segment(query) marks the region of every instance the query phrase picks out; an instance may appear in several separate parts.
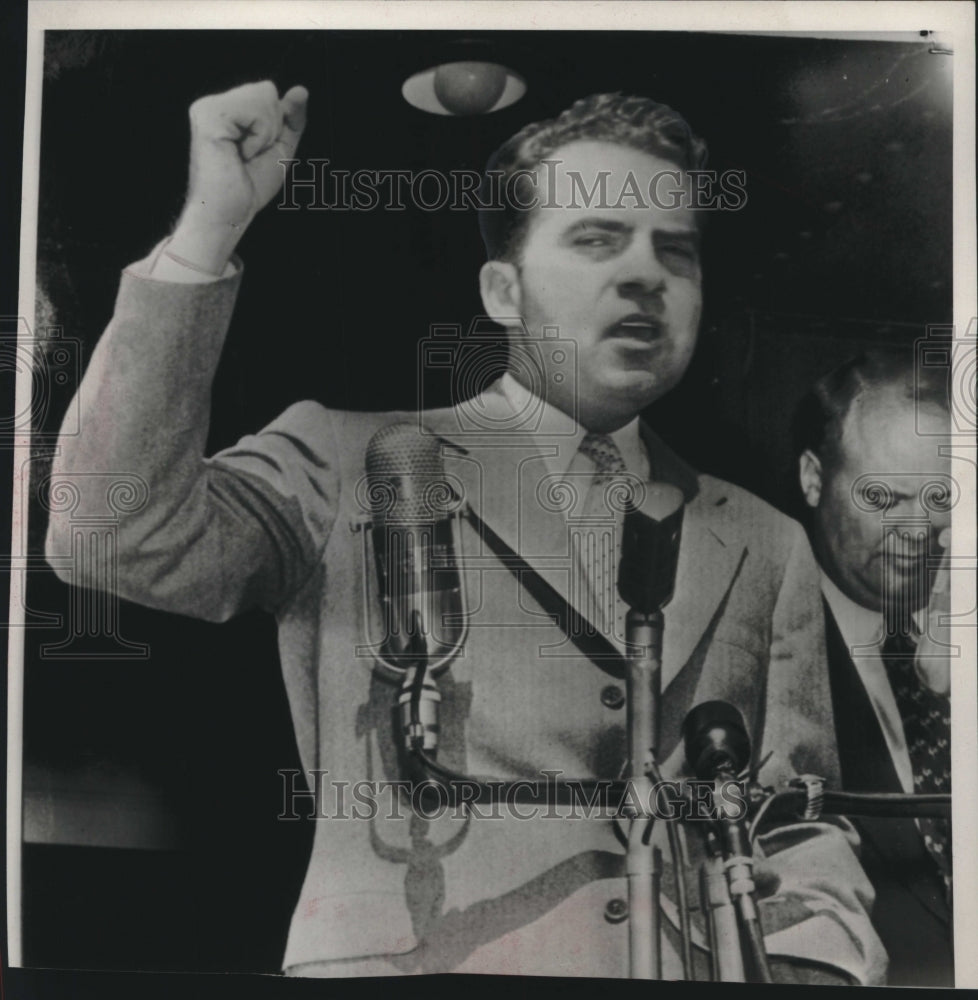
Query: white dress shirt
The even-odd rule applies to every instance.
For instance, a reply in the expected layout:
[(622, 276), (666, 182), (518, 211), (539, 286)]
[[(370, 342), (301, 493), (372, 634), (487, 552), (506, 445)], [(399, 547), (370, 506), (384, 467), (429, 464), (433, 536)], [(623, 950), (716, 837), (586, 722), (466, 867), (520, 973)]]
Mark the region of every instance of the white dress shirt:
[(904, 793), (914, 792), (912, 769), (906, 744), (902, 721), (882, 658), (880, 647), (885, 631), (883, 614), (860, 606), (847, 597), (823, 572), (821, 576), (822, 592), (830, 608), (878, 719)]
[[(572, 417), (543, 400), (506, 372), (500, 382), (501, 390), (516, 413), (539, 412), (536, 428), (531, 435), (551, 473), (566, 482), (575, 477), (592, 477), (597, 470), (594, 461), (578, 449), (587, 433)], [(606, 638), (621, 652), (625, 652), (625, 617), (627, 608), (617, 593), (617, 587), (599, 574), (593, 557), (582, 562), (581, 550), (574, 546), (574, 570), (578, 593), (587, 594), (586, 601), (597, 601), (585, 610), (589, 619), (605, 631)], [(609, 435), (620, 453), (627, 472), (646, 483), (650, 477), (650, 464), (648, 454), (640, 435), (640, 418), (636, 415), (630, 422)], [(614, 588), (614, 623), (608, 616), (609, 612), (604, 611), (606, 596), (599, 596), (606, 585)], [(663, 674), (661, 682), (665, 687), (673, 677)]]
[[(506, 372), (500, 380), (500, 388), (517, 413), (524, 413), (531, 407), (540, 407), (540, 418), (533, 436), (537, 442), (551, 472), (564, 476), (574, 472), (595, 472), (594, 462), (578, 450), (586, 432), (572, 417), (541, 399)], [(650, 474), (649, 458), (639, 433), (640, 418), (636, 415), (631, 421), (610, 435), (620, 452), (627, 471), (647, 482)]]

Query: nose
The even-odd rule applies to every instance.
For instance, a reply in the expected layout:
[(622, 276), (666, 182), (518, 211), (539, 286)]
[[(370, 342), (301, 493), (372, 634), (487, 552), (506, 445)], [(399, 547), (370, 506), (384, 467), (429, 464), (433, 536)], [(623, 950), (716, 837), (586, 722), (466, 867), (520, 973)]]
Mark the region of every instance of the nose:
[(895, 504), (888, 510), (882, 524), (887, 543), (903, 549), (908, 554), (923, 555), (940, 545), (938, 540), (944, 530), (950, 526), (950, 512), (930, 509), (922, 510), (920, 505), (913, 499)]
[(667, 272), (658, 259), (650, 241), (636, 239), (626, 254), (622, 257), (617, 278), (617, 289), (620, 296), (636, 303), (643, 312), (650, 312), (661, 307), (661, 300), (666, 288), (666, 280)]

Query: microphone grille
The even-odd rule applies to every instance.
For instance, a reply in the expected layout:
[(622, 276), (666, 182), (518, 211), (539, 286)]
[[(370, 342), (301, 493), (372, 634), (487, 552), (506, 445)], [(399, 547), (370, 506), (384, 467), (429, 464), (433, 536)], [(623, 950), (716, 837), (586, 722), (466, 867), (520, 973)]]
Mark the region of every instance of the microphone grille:
[(415, 425), (408, 423), (395, 423), (387, 426), (376, 432), (368, 443), (365, 459), (366, 471), (371, 475), (395, 475), (409, 473), (431, 476), (443, 475), (444, 469), (440, 440), (433, 436), (420, 433)]
[(441, 440), (435, 436), (421, 433), (415, 424), (397, 423), (382, 428), (371, 439), (366, 449), (365, 464), (368, 491), (374, 516), (381, 515), (388, 521), (429, 521), (444, 518), (457, 508), (457, 495), (445, 472)]

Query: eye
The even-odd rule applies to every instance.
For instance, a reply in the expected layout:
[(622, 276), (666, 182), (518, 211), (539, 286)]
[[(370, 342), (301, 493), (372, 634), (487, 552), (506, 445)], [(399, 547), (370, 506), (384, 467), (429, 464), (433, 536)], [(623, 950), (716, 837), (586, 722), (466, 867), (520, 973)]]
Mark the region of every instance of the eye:
[(694, 234), (686, 232), (672, 233), (659, 231), (652, 236), (657, 259), (675, 275), (694, 280), (698, 275), (700, 263), (699, 244)]
[(577, 226), (567, 234), (566, 245), (581, 254), (595, 256), (602, 259), (621, 252), (628, 243), (631, 237), (630, 232), (606, 225), (588, 223)]
[(660, 255), (679, 259), (683, 261), (692, 262), (698, 260), (698, 251), (696, 247), (690, 243), (680, 242), (669, 242), (658, 245), (658, 251)]
[(957, 499), (957, 489), (955, 481), (949, 477), (927, 482), (921, 489), (918, 496), (919, 501), (924, 510), (936, 513), (945, 513), (951, 510)]
[(866, 511), (884, 512), (890, 509), (896, 501), (893, 491), (887, 483), (875, 480), (870, 480), (864, 484), (857, 494), (857, 505)]
[(578, 236), (574, 241), (575, 246), (600, 248), (609, 245), (610, 241), (607, 236), (594, 234)]
[(687, 256), (695, 256), (695, 251), (692, 245), (684, 242), (668, 242), (660, 244), (661, 252), (667, 252), (681, 254)]

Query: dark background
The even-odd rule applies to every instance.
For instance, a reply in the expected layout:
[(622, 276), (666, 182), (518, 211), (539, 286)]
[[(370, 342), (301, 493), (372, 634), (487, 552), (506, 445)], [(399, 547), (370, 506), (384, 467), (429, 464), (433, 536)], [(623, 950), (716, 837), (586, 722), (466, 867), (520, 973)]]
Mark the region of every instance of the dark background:
[[(710, 218), (704, 259), (705, 315), (698, 354), (683, 386), (647, 414), (661, 434), (701, 468), (747, 486), (788, 511), (793, 509), (788, 436), (791, 408), (814, 377), (867, 344), (911, 346), (930, 325), (951, 322), (951, 59), (924, 40), (905, 44), (675, 33), (510, 33), (482, 36), (489, 47), (452, 32), (159, 32), (49, 33), (43, 106), (38, 325), (79, 343), (81, 367), (110, 316), (120, 267), (144, 254), (172, 226), (182, 203), (188, 144), (187, 106), (198, 96), (269, 76), (282, 90), (301, 82), (311, 91), (310, 118), (299, 156), (328, 158), (337, 169), (482, 169), (492, 149), (528, 121), (553, 116), (583, 94), (616, 90), (641, 93), (677, 107), (711, 146), (710, 168), (745, 170), (749, 202), (743, 210)], [(269, 618), (250, 614), (220, 627), (122, 605), (121, 635), (148, 646), (148, 657), (125, 660), (50, 660), (39, 649), (64, 637), (52, 615), (66, 616), (69, 593), (41, 569), (30, 578), (26, 668), (24, 920), (25, 964), (69, 968), (276, 971), (308, 854), (312, 823), (281, 823), (281, 768), (299, 767)], [(476, 273), (484, 257), (474, 213), (409, 209), (404, 212), (264, 212), (239, 247), (247, 272), (215, 387), (211, 445), (215, 449), (262, 425), (299, 397), (353, 410), (413, 407), (418, 399), (417, 343), (433, 323), (467, 326), (480, 310)], [(399, 87), (407, 75), (467, 50), (488, 54), (524, 75), (529, 89), (522, 102), (494, 114), (470, 119), (427, 115), (404, 104)], [(34, 483), (40, 480), (71, 388), (52, 385), (37, 423)], [(40, 553), (45, 517), (35, 506), (30, 526), (33, 551)], [(425, 402), (449, 402), (444, 386), (425, 387)]]

